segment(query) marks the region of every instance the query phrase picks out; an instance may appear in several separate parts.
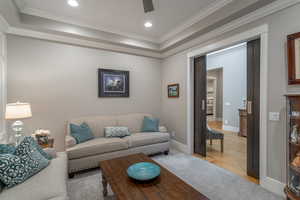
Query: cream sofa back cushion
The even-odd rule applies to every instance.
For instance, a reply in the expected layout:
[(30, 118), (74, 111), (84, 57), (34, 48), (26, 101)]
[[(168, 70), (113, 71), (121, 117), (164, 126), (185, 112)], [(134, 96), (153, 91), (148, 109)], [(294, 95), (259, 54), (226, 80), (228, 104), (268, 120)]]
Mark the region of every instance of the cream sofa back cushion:
[(117, 126), (117, 123), (116, 116), (91, 116), (87, 117), (84, 117), (76, 119), (70, 120), (67, 124), (67, 134), (70, 135), (70, 123), (72, 123), (78, 125), (79, 125), (84, 122), (88, 124), (91, 129), (94, 136), (97, 137), (104, 137), (104, 128), (108, 126)]
[(113, 126), (123, 126), (128, 127), (130, 132), (132, 133), (136, 133), (141, 132), (143, 120), (145, 116), (152, 117), (152, 115), (143, 113), (134, 113), (130, 114), (126, 114), (113, 116), (113, 115), (94, 116), (82, 117), (75, 119), (69, 120), (67, 124), (67, 135), (70, 135), (70, 123), (74, 124), (79, 125), (84, 122), (88, 124), (91, 129), (94, 136), (97, 137), (103, 137), (105, 136), (104, 132), (104, 128), (106, 127)]
[(130, 132), (132, 133), (136, 133), (141, 132), (144, 116), (152, 117), (153, 116), (149, 114), (139, 113), (135, 113), (131, 114), (127, 114), (115, 116), (117, 117), (117, 126), (123, 126), (128, 127)]

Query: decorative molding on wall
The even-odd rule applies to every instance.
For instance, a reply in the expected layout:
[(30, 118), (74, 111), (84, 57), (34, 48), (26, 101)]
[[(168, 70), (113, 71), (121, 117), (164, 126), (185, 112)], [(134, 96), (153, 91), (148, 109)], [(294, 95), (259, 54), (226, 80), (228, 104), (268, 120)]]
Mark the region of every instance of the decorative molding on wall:
[(171, 56), (179, 52), (195, 47), (195, 45), (203, 43), (208, 41), (225, 33), (236, 29), (242, 26), (250, 23), (267, 16), (286, 8), (294, 5), (300, 3), (300, 0), (277, 0), (277, 1), (248, 14), (229, 23), (212, 31), (200, 36), (181, 45), (173, 48), (168, 49), (170, 50), (164, 50), (170, 47), (170, 45), (166, 46), (162, 45), (161, 48), (162, 53), (164, 58), (167, 57)]
[(228, 131), (235, 132), (239, 132), (239, 127), (236, 127), (227, 125), (223, 125), (222, 128), (223, 130)]
[[(260, 80), (261, 84), (260, 93), (260, 145), (260, 176), (261, 180), (267, 178), (267, 162), (268, 158), (267, 149), (268, 142), (267, 138), (268, 132), (267, 124), (268, 120), (268, 111), (267, 113), (268, 98), (267, 93), (268, 95), (268, 26), (266, 24), (255, 28), (214, 43), (210, 45), (200, 47), (197, 49), (187, 53), (187, 127), (188, 149), (191, 155), (194, 151), (194, 132), (193, 125), (194, 102), (193, 83), (194, 83), (193, 76), (193, 58), (196, 56), (200, 56), (216, 50), (224, 48), (224, 47), (240, 43), (251, 39), (260, 37), (261, 41), (261, 63)], [(273, 188), (265, 188), (268, 189), (275, 189)], [(272, 190), (271, 190), (271, 192), (277, 192)]]
[(184, 153), (189, 154), (188, 147), (187, 145), (179, 142), (173, 139), (171, 139), (171, 147), (175, 149)]
[(162, 55), (160, 53), (152, 51), (148, 51), (140, 49), (127, 47), (124, 46), (98, 42), (71, 37), (55, 34), (37, 31), (28, 29), (13, 27), (9, 27), (7, 31), (8, 34), (10, 34), (41, 39), (51, 41), (63, 43), (74, 45), (99, 49), (112, 51), (116, 52), (125, 53), (142, 56), (156, 58), (162, 58)]
[(165, 34), (160, 38), (160, 41), (161, 43), (173, 37), (177, 34), (183, 31), (201, 20), (202, 20), (218, 10), (222, 8), (232, 2), (234, 0), (224, 0), (214, 3), (205, 10), (194, 16), (185, 22), (181, 24), (172, 30)]

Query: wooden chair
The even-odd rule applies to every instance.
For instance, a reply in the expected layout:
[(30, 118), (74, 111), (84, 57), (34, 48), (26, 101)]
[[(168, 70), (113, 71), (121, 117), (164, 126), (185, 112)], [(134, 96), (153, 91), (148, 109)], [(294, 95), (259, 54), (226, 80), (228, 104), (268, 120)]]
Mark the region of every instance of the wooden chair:
[(211, 140), (210, 141), (210, 145), (212, 145), (212, 140), (220, 140), (221, 147), (221, 151), (223, 154), (224, 150), (224, 133), (220, 132), (216, 130), (212, 129), (207, 125), (207, 139)]

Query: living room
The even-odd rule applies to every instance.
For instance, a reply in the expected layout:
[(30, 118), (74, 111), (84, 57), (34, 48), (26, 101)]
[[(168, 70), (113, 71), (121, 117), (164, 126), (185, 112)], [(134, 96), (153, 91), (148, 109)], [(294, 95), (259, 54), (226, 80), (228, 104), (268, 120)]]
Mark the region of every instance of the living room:
[[(298, 128), (300, 83), (299, 41), (300, 23), (296, 20), (300, 9), (300, 0), (213, 0), (164, 1), (160, 0), (112, 1), (55, 0), (42, 2), (35, 0), (0, 0), (0, 71), (1, 75), (0, 156), (0, 199), (71, 199), (210, 199), (300, 199), (300, 183), (298, 146)], [(259, 48), (247, 46), (248, 51), (253, 53), (248, 65), (259, 67), (252, 79), (256, 90), (247, 96), (246, 109), (253, 130), (247, 132), (256, 136), (254, 154), (258, 162), (254, 163), (259, 169), (259, 184), (254, 183), (219, 166), (213, 165), (193, 154), (203, 149), (202, 144), (207, 141), (206, 127), (200, 129), (205, 120), (199, 120), (207, 108), (200, 99), (198, 106), (194, 101), (202, 95), (201, 91), (206, 85), (206, 78), (200, 78), (207, 72), (195, 67), (205, 65), (205, 55), (241, 43), (250, 42), (256, 39), (260, 39)], [(20, 171), (9, 173), (6, 160), (30, 163), (21, 148), (30, 149), (39, 155), (38, 168), (20, 178)], [(157, 175), (145, 182), (132, 179), (141, 161)], [(137, 168), (131, 175), (130, 164)], [(45, 147), (39, 137), (46, 137)], [(83, 129), (86, 135), (81, 135)]]

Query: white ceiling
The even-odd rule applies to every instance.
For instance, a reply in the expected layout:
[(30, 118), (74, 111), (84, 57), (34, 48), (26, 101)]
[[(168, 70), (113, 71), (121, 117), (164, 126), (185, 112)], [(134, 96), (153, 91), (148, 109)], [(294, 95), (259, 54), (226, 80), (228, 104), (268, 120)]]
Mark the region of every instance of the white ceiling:
[[(80, 5), (76, 8), (72, 8), (67, 4), (67, 0), (15, 0), (21, 12), (60, 21), (79, 25), (115, 33), (148, 40), (156, 41), (184, 28), (202, 17), (209, 14), (209, 12), (220, 8), (230, 2), (233, 0), (153, 0), (155, 9), (155, 11), (149, 14), (145, 14), (143, 10), (142, 0), (78, 0)], [(146, 20), (151, 20), (154, 26), (150, 29), (146, 29), (143, 25)]]

